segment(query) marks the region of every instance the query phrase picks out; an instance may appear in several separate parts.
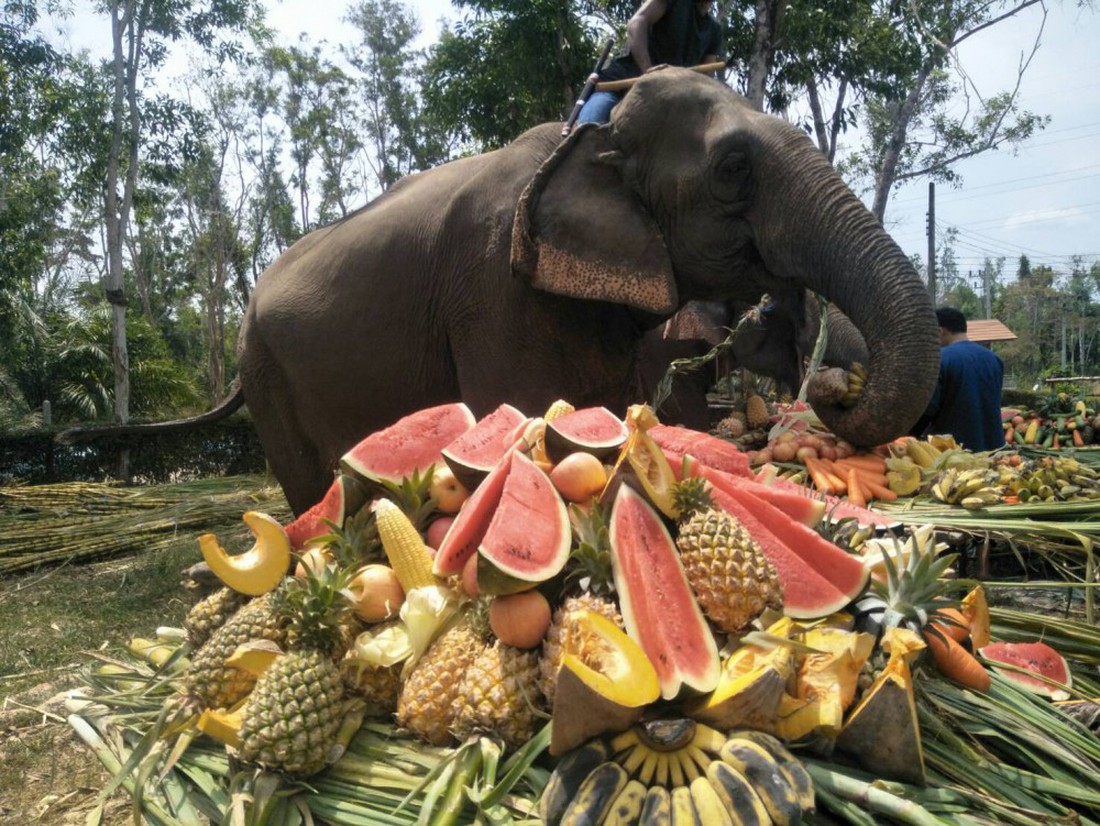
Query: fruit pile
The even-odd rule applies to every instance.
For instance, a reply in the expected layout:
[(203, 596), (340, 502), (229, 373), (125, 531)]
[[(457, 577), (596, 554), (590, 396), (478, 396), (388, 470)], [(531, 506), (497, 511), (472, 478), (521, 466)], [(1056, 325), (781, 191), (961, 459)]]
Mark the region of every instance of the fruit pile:
[(1071, 399), (1065, 392), (1049, 397), (1039, 409), (1033, 411), (1008, 409), (1001, 410), (1006, 443), (1010, 445), (1033, 446), (1056, 450), (1067, 448), (1080, 448), (1094, 444), (1100, 432), (1100, 415), (1083, 399)]
[[(953, 560), (926, 530), (901, 543), (892, 537), (865, 541), (861, 557), (833, 543), (823, 522), (826, 504), (774, 479), (770, 485), (751, 471), (747, 457), (725, 439), (662, 424), (641, 405), (621, 419), (600, 407), (580, 410), (560, 401), (538, 418), (504, 405), (478, 421), (462, 403), (422, 410), (368, 436), (345, 455), (325, 499), (285, 528), (262, 514), (245, 514), (256, 544), (244, 553), (228, 554), (210, 534), (199, 541), (203, 556), (225, 586), (195, 606), (187, 618), (187, 660), (173, 701), (175, 731), (196, 730), (221, 740), (244, 763), (297, 776), (317, 774), (338, 759), (366, 716), (394, 722), (398, 732), (441, 747), (489, 736), (510, 751), (524, 748), (550, 716), (549, 752), (560, 760), (539, 806), (547, 824), (609, 823), (635, 812), (646, 822), (720, 822), (795, 823), (815, 805), (809, 777), (785, 745), (824, 740), (883, 777), (919, 782), (925, 777), (912, 680), (933, 668), (979, 691), (989, 687), (986, 666), (972, 654), (989, 627), (982, 597), (942, 575)], [(849, 503), (847, 514), (872, 531), (889, 520)]]

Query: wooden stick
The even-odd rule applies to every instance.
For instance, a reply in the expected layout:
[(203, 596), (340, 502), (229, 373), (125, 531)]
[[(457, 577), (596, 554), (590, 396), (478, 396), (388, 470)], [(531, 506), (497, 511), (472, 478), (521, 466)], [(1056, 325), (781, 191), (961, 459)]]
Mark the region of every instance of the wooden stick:
[[(639, 77), (635, 77), (612, 81), (607, 81), (596, 84), (595, 91), (622, 91), (631, 88), (637, 81)], [(707, 73), (719, 71), (726, 67), (726, 62), (721, 61), (705, 64), (701, 64), (691, 67), (686, 67), (692, 71), (702, 73)]]

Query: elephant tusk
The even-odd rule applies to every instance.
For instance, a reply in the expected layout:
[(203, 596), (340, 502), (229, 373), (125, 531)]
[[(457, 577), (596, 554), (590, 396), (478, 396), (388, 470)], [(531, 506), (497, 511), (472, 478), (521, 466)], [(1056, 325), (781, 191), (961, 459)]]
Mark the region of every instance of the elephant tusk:
[(201, 535), (198, 540), (204, 559), (211, 569), (226, 586), (238, 592), (251, 596), (258, 596), (273, 590), (286, 575), (291, 561), (291, 547), (289, 538), (277, 520), (261, 512), (249, 511), (244, 513), (243, 520), (255, 536), (255, 543), (248, 551), (231, 557), (219, 544), (215, 535), (211, 533)]

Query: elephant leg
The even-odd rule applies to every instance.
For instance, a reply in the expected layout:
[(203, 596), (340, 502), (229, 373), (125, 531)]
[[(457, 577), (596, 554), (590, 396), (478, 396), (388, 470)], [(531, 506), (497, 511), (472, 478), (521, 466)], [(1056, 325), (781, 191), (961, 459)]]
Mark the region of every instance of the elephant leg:
[(317, 443), (300, 423), (301, 406), (292, 402), (296, 395), (285, 374), (268, 361), (263, 369), (257, 369), (255, 363), (263, 358), (256, 351), (257, 347), (250, 343), (250, 349), (242, 354), (241, 367), (242, 385), (269, 467), (282, 489), (293, 514), (299, 515), (321, 500), (334, 478), (332, 457), (322, 457)]

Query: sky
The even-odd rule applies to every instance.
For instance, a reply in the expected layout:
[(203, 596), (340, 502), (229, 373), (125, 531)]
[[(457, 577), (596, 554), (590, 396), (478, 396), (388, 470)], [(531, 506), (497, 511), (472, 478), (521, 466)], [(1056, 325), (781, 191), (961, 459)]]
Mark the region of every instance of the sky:
[[(1021, 84), (1018, 102), (1020, 108), (1051, 117), (1049, 125), (1018, 149), (1004, 148), (957, 163), (953, 168), (963, 179), (960, 187), (940, 183), (935, 186), (935, 209), (938, 238), (951, 226), (959, 231), (954, 253), (960, 270), (978, 285), (977, 272), (987, 258), (1005, 258), (1003, 283), (1013, 281), (1020, 255), (1027, 255), (1033, 266), (1047, 263), (1060, 275), (1069, 273), (1073, 256), (1081, 256), (1087, 264), (1100, 260), (1100, 47), (1100, 13), (1077, 9), (1076, 0), (1047, 0), (1048, 12), (1039, 45)], [(1030, 53), (1041, 23), (1042, 6), (1036, 6), (971, 38), (959, 48), (959, 64), (983, 96), (999, 93), (1015, 85), (1017, 65)], [(343, 19), (349, 0), (269, 0), (268, 21), (289, 44), (304, 32), (311, 42), (349, 40)], [(926, 217), (928, 206), (928, 181), (924, 178), (894, 191), (887, 206), (885, 225), (906, 253), (927, 259)], [(420, 46), (435, 41), (441, 19), (455, 20), (462, 16), (447, 0), (401, 0), (419, 16), (423, 30)], [(72, 42), (83, 41), (79, 15), (66, 25)]]

